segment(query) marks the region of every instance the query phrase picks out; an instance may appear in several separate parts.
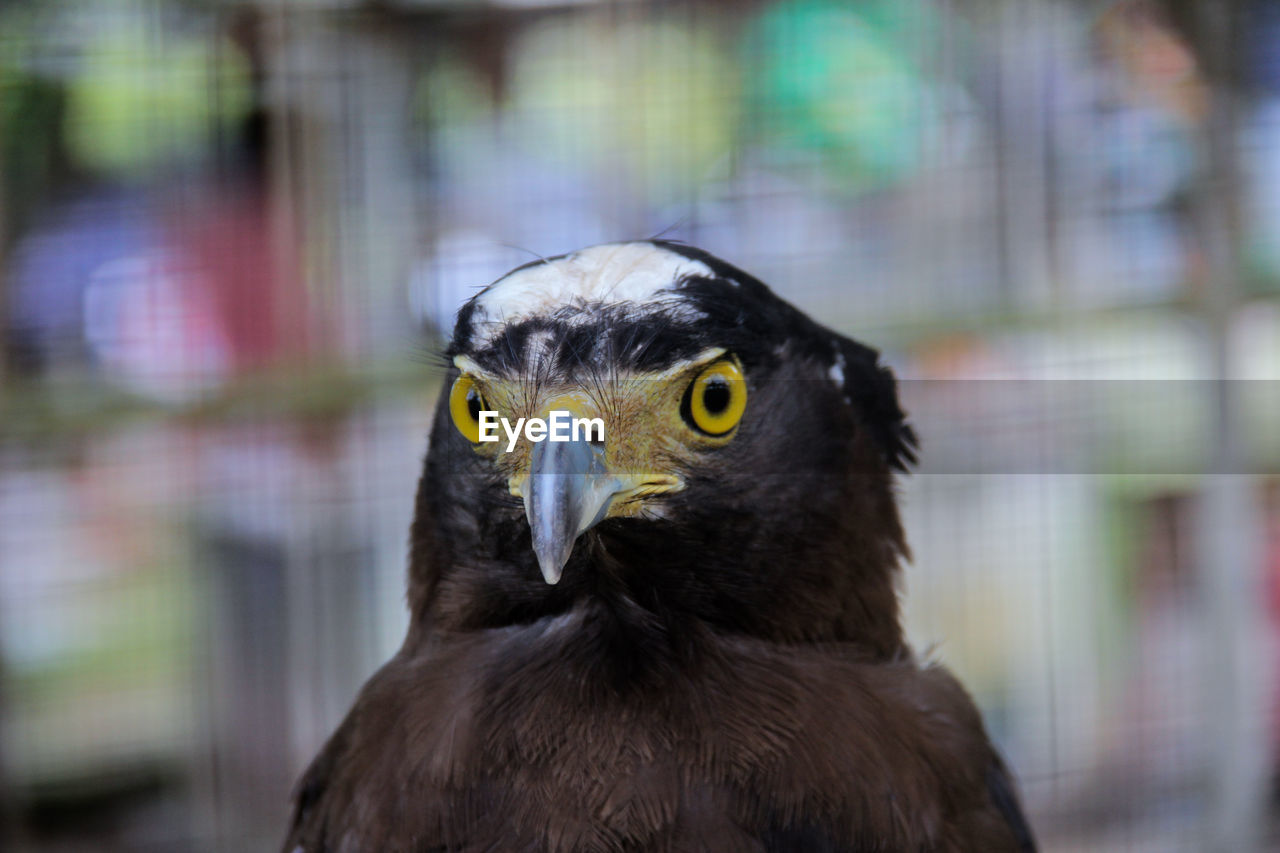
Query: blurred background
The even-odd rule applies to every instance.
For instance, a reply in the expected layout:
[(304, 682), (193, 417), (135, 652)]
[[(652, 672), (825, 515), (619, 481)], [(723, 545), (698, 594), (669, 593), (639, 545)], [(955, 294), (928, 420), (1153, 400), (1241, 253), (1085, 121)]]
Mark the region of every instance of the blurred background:
[(1046, 851), (1241, 851), (1280, 849), (1274, 782), (1280, 769), (1280, 135), (1280, 5), (1240, 0), (710, 0), (676, 3), (539, 0), (2, 0), (0, 21), (0, 849), (22, 851), (270, 851), (282, 840), (291, 783), (404, 632), (403, 577), (411, 503), (439, 378), (428, 360), (461, 301), (513, 265), (596, 242), (661, 235), (698, 244), (753, 272), (821, 321), (886, 351), (923, 442), (922, 465), (901, 487), (914, 559), (903, 580), (912, 641), (962, 675), (1017, 774)]

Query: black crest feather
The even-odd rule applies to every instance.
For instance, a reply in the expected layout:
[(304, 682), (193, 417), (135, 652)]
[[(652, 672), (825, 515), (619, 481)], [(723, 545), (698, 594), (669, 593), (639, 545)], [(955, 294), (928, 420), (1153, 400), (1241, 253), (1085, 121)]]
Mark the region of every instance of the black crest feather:
[(891, 370), (880, 362), (879, 354), (876, 350), (836, 334), (837, 364), (844, 364), (844, 389), (846, 396), (857, 409), (888, 463), (895, 470), (906, 472), (917, 460), (918, 439), (899, 402), (896, 379)]

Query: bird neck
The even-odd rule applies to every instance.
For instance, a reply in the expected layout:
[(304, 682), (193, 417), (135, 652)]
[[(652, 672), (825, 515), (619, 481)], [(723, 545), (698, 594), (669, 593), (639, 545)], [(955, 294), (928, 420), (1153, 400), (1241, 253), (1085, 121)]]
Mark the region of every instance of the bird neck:
[(580, 539), (558, 584), (544, 583), (529, 543), (528, 527), (519, 513), (476, 513), (424, 479), (419, 491), (411, 538), (409, 582), (412, 634), (493, 629), (555, 619), (585, 605), (618, 630), (608, 636), (619, 642), (645, 640), (636, 647), (659, 649), (664, 642), (708, 631), (719, 636), (745, 636), (781, 643), (839, 643), (853, 646), (870, 660), (899, 658), (905, 647), (896, 588), (898, 563), (907, 553), (896, 505), (884, 484), (849, 480), (839, 488), (841, 497), (784, 520), (790, 535), (783, 538), (749, 514), (714, 524), (694, 520), (665, 527), (622, 519), (606, 521)]

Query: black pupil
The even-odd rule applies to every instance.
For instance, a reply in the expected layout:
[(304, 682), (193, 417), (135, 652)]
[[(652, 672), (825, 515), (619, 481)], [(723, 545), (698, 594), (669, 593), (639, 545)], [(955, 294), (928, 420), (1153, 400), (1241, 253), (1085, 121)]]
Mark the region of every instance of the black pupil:
[(473, 389), (468, 391), (467, 398), (468, 411), (472, 420), (478, 422), (480, 415), (482, 404), (479, 394)]
[(731, 393), (728, 383), (720, 377), (714, 377), (707, 382), (703, 391), (703, 405), (710, 414), (717, 415), (722, 413), (728, 408), (731, 397)]

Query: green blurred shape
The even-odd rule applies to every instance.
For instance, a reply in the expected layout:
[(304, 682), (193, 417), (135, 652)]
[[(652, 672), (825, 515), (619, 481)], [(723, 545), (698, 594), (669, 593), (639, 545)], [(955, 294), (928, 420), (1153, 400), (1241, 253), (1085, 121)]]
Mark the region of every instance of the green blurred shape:
[(618, 23), (614, 16), (586, 15), (555, 21), (535, 29), (520, 42), (513, 65), (510, 106), (519, 123), (527, 149), (544, 159), (573, 167), (586, 166), (621, 177), (656, 201), (668, 201), (728, 162), (737, 120), (739, 90), (737, 69), (711, 20), (656, 19)]
[(0, 231), (0, 251), (29, 226), (66, 170), (60, 136), (67, 94), (55, 81), (27, 74), (15, 68), (0, 66), (0, 190), (4, 199), (3, 227)]
[(933, 54), (940, 43), (940, 27), (932, 6), (921, 2), (876, 2), (846, 3), (823, 0), (785, 0), (768, 8), (751, 26), (744, 43), (750, 123), (748, 134), (770, 163), (780, 166), (817, 165), (837, 189), (859, 190), (895, 182), (919, 167), (928, 144), (938, 133), (944, 101), (939, 87), (922, 66), (921, 58)]
[(457, 49), (446, 46), (433, 59), (415, 86), (412, 109), (415, 120), (433, 132), (446, 132), (453, 127), (473, 123), (491, 116), (493, 107), (488, 86), (480, 73), (466, 62), (465, 56)]
[(117, 177), (140, 177), (174, 164), (192, 160), (208, 149), (217, 128), (244, 114), (251, 100), (247, 65), (237, 50), (217, 40), (158, 32), (127, 14), (83, 47), (80, 68), (70, 83), (66, 142), (77, 162), (100, 173)]

